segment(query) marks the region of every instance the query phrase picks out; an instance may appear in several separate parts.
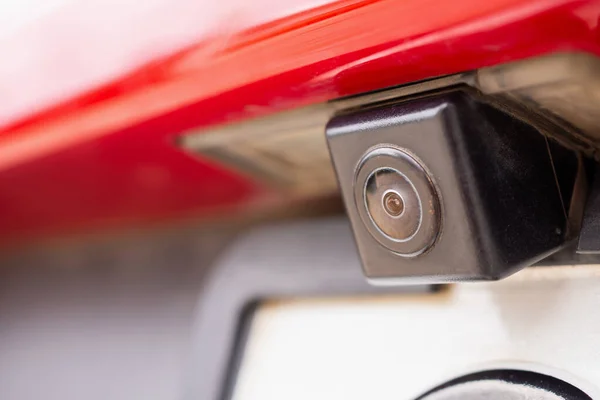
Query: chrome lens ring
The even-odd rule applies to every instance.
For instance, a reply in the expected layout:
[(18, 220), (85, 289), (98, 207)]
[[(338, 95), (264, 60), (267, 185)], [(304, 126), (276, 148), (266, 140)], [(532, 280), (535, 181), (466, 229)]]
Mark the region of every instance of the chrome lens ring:
[(401, 256), (414, 257), (427, 251), (435, 242), (440, 233), (442, 220), (440, 202), (434, 183), (420, 161), (406, 151), (398, 148), (387, 146), (381, 146), (367, 152), (359, 162), (356, 170), (354, 186), (355, 202), (360, 216), (367, 229), (380, 244)]

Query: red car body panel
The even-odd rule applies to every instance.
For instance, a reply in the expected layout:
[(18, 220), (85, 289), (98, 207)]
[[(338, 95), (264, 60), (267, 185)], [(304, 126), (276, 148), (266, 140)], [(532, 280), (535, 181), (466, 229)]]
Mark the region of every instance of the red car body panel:
[[(194, 0), (155, 1), (156, 8), (143, 14), (138, 25), (126, 23), (132, 6), (116, 5), (95, 19), (97, 27), (65, 28), (63, 37), (51, 34), (63, 22), (76, 20), (78, 15), (66, 15), (60, 7), (34, 23), (35, 29), (18, 32), (0, 44), (2, 55), (10, 60), (17, 48), (35, 42), (39, 47), (25, 50), (47, 54), (38, 65), (24, 63), (22, 68), (0, 68), (0, 88), (14, 96), (3, 99), (7, 105), (0, 115), (0, 240), (5, 241), (182, 218), (228, 213), (278, 196), (255, 182), (185, 153), (175, 145), (175, 138), (185, 130), (219, 125), (373, 90), (556, 51), (586, 51), (600, 56), (600, 0), (583, 1), (547, 0), (467, 0), (456, 2), (440, 0), (343, 0), (311, 8), (311, 3), (298, 1), (285, 6), (274, 20), (259, 13), (269, 2), (262, 2), (235, 15), (236, 5), (225, 2), (216, 10)], [(182, 30), (180, 21), (189, 21), (190, 10), (203, 11), (202, 21), (217, 19), (222, 23), (211, 30), (190, 28), (176, 38), (163, 35), (157, 53), (139, 51), (157, 44), (156, 26), (163, 33)], [(84, 67), (100, 63), (114, 67), (113, 73), (104, 76)], [(119, 35), (97, 36), (108, 21), (113, 22)], [(81, 5), (72, 9), (82, 13), (94, 12)], [(77, 54), (91, 57), (87, 63), (78, 62)], [(64, 49), (49, 53), (43, 45)], [(231, 19), (223, 10), (234, 10)], [(71, 76), (78, 84), (69, 85)]]

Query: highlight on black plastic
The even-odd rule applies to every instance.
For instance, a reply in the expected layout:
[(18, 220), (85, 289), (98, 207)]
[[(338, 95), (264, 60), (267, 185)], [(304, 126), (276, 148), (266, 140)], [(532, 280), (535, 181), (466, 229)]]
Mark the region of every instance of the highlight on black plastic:
[(499, 369), (483, 371), (466, 375), (452, 380), (437, 387), (420, 396), (415, 400), (474, 400), (506, 400), (527, 399), (554, 400), (558, 398), (564, 400), (593, 400), (590, 396), (582, 390), (567, 382), (555, 377), (530, 371), (511, 369)]

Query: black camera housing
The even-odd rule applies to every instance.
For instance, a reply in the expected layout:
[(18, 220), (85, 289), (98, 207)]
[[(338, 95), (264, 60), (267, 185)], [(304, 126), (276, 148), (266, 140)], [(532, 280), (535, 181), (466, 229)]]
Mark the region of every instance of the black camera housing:
[[(466, 91), (455, 91), (395, 104), (376, 106), (333, 118), (327, 126), (326, 132), (332, 158), (366, 277), (375, 282), (432, 283), (472, 280), (494, 280), (504, 277), (549, 255), (564, 246), (567, 233), (569, 205), (578, 168), (578, 158), (576, 153), (545, 137), (532, 126)], [(414, 156), (430, 177), (439, 201), (440, 221), (434, 244), (416, 256), (406, 256), (393, 251), (374, 238), (367, 221), (358, 214), (362, 205), (356, 198), (357, 189), (356, 178), (360, 162), (371, 150), (383, 146), (396, 148)], [(428, 204), (422, 204), (424, 212), (428, 210)]]

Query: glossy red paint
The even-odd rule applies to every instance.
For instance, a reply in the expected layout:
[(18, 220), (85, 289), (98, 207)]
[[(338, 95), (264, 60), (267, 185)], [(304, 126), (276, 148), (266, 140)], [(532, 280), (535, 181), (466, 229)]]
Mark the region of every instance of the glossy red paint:
[[(237, 121), (308, 104), (423, 79), (555, 51), (580, 50), (600, 55), (600, 35), (598, 29), (600, 1), (499, 0), (450, 2), (441, 0), (345, 0), (314, 8), (245, 30), (220, 34), (210, 32), (194, 40), (198, 43), (167, 57), (161, 57), (99, 87), (69, 94), (70, 99), (50, 108), (41, 103), (30, 108), (45, 110), (26, 117), (15, 111), (16, 120), (4, 115), (5, 126), (0, 133), (0, 237), (10, 238), (144, 222), (184, 216), (210, 214), (229, 205), (243, 206), (273, 195), (238, 176), (184, 154), (172, 145), (176, 135), (187, 129)], [(19, 77), (0, 76), (1, 85), (19, 84)], [(30, 91), (31, 98), (23, 104), (35, 104), (36, 90)], [(52, 97), (41, 92), (40, 99)], [(158, 25), (161, 15), (153, 15)]]

